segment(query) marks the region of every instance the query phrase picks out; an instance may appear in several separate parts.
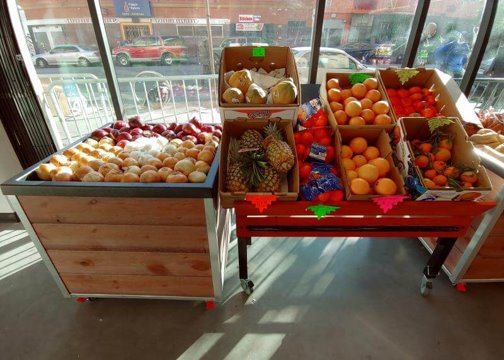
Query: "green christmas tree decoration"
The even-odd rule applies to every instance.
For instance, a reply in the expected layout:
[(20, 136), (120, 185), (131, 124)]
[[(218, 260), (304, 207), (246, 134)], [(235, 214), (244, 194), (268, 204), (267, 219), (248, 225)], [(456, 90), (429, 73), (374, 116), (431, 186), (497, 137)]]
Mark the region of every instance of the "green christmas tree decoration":
[(433, 133), (439, 128), (452, 124), (454, 122), (452, 119), (440, 117), (438, 118), (433, 118), (429, 120), (428, 119), (428, 124), (430, 132)]
[(374, 77), (372, 75), (360, 73), (354, 73), (350, 75), (349, 76), (349, 80), (352, 85), (352, 86), (358, 83), (363, 83), (366, 79)]
[(339, 209), (341, 207), (318, 204), (320, 205), (316, 205), (308, 206), (306, 210), (309, 210), (313, 212), (313, 214), (317, 216), (317, 220), (319, 220), (329, 214)]
[(399, 78), (399, 80), (403, 86), (407, 81), (408, 81), (419, 73), (419, 71), (415, 69), (412, 69), (407, 68), (403, 69), (396, 69), (394, 70)]

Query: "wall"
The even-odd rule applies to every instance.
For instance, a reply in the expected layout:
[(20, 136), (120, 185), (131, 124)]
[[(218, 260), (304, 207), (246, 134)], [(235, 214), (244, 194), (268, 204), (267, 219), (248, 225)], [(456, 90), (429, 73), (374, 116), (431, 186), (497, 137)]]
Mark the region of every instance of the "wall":
[[(14, 151), (3, 126), (0, 121), (0, 184), (23, 170)], [(2, 194), (0, 189), (0, 213), (14, 213), (8, 202), (6, 197)]]

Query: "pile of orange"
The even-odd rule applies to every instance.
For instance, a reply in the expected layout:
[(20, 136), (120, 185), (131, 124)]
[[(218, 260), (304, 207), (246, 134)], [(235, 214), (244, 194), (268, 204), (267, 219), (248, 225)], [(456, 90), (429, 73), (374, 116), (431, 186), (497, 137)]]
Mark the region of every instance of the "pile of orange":
[(449, 180), (455, 181), (463, 188), (469, 188), (477, 186), (478, 178), (476, 173), (472, 170), (462, 169), (451, 164), (453, 146), (453, 142), (449, 136), (439, 138), (439, 142), (433, 143), (416, 139), (410, 142), (415, 155), (414, 163), (421, 171), (423, 178), (424, 185), (429, 189), (434, 189), (446, 187), (450, 187)]
[(334, 78), (327, 81), (327, 95), (330, 107), (338, 124), (343, 125), (387, 125), (392, 124), (392, 119), (389, 114), (390, 108), (388, 102), (382, 99), (382, 95), (378, 89), (378, 82), (376, 78), (368, 78), (362, 83), (358, 83), (347, 89), (341, 89), (338, 79)]
[(341, 150), (342, 165), (345, 170), (352, 194), (359, 195), (377, 194), (380, 195), (394, 195), (397, 191), (397, 186), (392, 179), (386, 177), (390, 170), (390, 165), (388, 161), (382, 157), (378, 148), (374, 146), (368, 146), (367, 140), (362, 137), (355, 137), (346, 145), (342, 145)]

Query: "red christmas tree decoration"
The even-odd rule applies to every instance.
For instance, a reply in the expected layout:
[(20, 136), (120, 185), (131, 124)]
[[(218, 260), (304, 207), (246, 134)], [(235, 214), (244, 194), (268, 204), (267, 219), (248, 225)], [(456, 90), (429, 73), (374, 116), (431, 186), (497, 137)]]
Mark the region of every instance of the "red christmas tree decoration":
[(399, 195), (393, 195), (395, 196), (390, 196), (373, 198), (373, 200), (380, 208), (383, 212), (385, 214), (395, 206), (400, 203), (404, 201), (405, 199), (409, 198), (409, 196)]
[(252, 203), (260, 213), (261, 213), (269, 207), (272, 203), (278, 199), (278, 195), (246, 195), (246, 201), (248, 201)]

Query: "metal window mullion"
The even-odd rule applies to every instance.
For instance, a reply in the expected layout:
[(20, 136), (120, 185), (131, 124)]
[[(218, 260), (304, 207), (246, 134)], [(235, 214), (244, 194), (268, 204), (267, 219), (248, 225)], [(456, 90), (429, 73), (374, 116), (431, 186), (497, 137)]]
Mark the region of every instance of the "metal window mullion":
[(107, 37), (99, 0), (87, 0), (89, 11), (101, 57), (102, 63), (115, 113), (117, 119), (123, 119), (124, 109), (117, 78)]
[(430, 6), (431, 0), (418, 0), (417, 6), (413, 20), (412, 25), (403, 60), (402, 67), (412, 67), (414, 64), (418, 48), (420, 42), (426, 19)]
[(318, 68), (321, 41), (323, 26), (325, 8), (326, 0), (317, 0), (316, 7), (314, 22), (314, 30), (312, 33), (312, 49), (310, 57), (309, 70), (309, 84), (316, 84)]
[(468, 96), (470, 92), (483, 58), (491, 33), (498, 6), (499, 1), (495, 0), (496, 1), (486, 0), (478, 33), (463, 77), (460, 86), (463, 93)]

